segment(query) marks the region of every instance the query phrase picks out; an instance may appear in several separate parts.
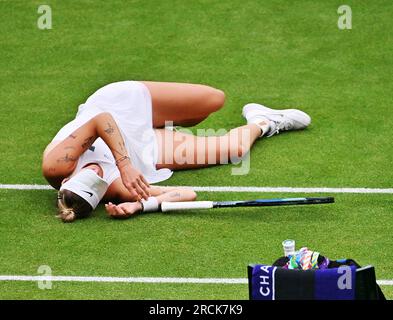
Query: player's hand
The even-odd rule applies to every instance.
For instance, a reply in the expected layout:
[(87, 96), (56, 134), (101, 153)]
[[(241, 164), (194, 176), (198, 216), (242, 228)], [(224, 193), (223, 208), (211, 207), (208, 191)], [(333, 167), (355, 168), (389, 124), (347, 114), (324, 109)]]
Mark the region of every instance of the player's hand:
[(150, 195), (149, 190), (150, 186), (146, 180), (140, 172), (131, 166), (133, 165), (129, 162), (119, 167), (119, 169), (121, 176), (122, 181), (124, 185), (134, 198), (139, 200), (143, 199), (147, 200)]
[(142, 210), (142, 206), (140, 202), (128, 202), (122, 203), (118, 205), (114, 205), (114, 204), (110, 202), (107, 204), (105, 204), (105, 208), (108, 215), (113, 218), (118, 219), (125, 219)]

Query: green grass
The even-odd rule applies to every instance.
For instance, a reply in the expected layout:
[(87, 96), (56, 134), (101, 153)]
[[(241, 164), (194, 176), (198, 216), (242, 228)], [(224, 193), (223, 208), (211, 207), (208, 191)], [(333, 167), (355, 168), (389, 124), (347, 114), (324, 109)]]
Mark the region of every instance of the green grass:
[[(204, 83), (223, 89), (228, 96), (225, 107), (194, 128), (230, 128), (244, 123), (239, 111), (244, 103), (256, 101), (275, 108), (300, 107), (312, 116), (313, 122), (309, 129), (260, 141), (252, 151), (250, 175), (232, 177), (230, 166), (180, 172), (163, 184), (182, 185), (217, 185), (319, 187), (392, 187), (393, 171), (389, 169), (393, 161), (391, 102), (393, 64), (392, 7), (390, 1), (345, 1), (353, 9), (353, 30), (340, 31), (337, 27), (339, 1), (298, 1), (292, 4), (281, 1), (109, 1), (47, 1), (53, 12), (53, 30), (39, 30), (36, 25), (38, 1), (0, 1), (0, 151), (0, 184), (45, 184), (40, 169), (42, 151), (60, 127), (74, 117), (77, 108), (94, 90), (109, 82), (128, 79)], [(375, 264), (378, 279), (393, 279), (391, 230), (393, 222), (391, 217), (392, 197), (387, 195), (336, 195), (336, 205), (263, 209), (238, 209), (170, 214), (152, 214), (121, 222), (107, 219), (101, 207), (93, 218), (64, 225), (54, 218), (54, 191), (0, 191), (0, 274), (34, 275), (39, 265), (50, 264), (55, 275), (118, 276), (245, 277), (247, 264), (254, 262), (270, 263), (282, 255), (281, 240), (295, 238), (299, 246), (308, 246), (332, 258), (351, 257), (363, 264)], [(35, 299), (87, 298), (176, 299), (247, 299), (247, 287), (222, 285), (104, 284), (56, 283), (53, 290), (40, 290), (32, 283), (0, 282), (0, 299)], [(256, 198), (256, 194), (199, 193), (200, 199)], [(393, 298), (393, 287), (383, 287), (387, 297)]]
[[(0, 273), (5, 274), (35, 275), (39, 265), (50, 265), (54, 275), (105, 276), (200, 277), (245, 277), (247, 263), (271, 263), (282, 254), (281, 241), (287, 238), (295, 238), (298, 246), (317, 248), (325, 255), (332, 258), (354, 257), (362, 266), (371, 263), (375, 265), (379, 279), (391, 279), (391, 273), (388, 252), (392, 252), (393, 246), (386, 233), (393, 225), (389, 206), (390, 196), (370, 196), (338, 195), (336, 205), (282, 208), (246, 209), (226, 209), (207, 211), (194, 211), (179, 213), (141, 215), (126, 221), (115, 221), (107, 218), (102, 208), (98, 209), (93, 218), (69, 224), (63, 224), (53, 218), (53, 199), (55, 195), (53, 191), (2, 191), (2, 206), (3, 210), (2, 225), (0, 229), (2, 248), (2, 259), (0, 263)], [(95, 297), (90, 288), (107, 287), (124, 298), (126, 293), (120, 292), (125, 285), (86, 284), (56, 284), (54, 292), (35, 290), (38, 297), (59, 298), (64, 287), (64, 298)], [(163, 285), (164, 289), (155, 289), (158, 285), (132, 285), (125, 292), (133, 292), (129, 298), (173, 298), (177, 285)], [(206, 298), (247, 298), (247, 286), (209, 285), (205, 289)], [(18, 284), (15, 293), (11, 284), (6, 285), (0, 294), (4, 298), (21, 296), (32, 284)], [(188, 292), (183, 292), (180, 284), (177, 298), (201, 298), (202, 289), (194, 285)], [(210, 194), (200, 193), (202, 199), (226, 199), (229, 195), (221, 193)], [(237, 196), (242, 199), (255, 198), (255, 194), (245, 194)], [(109, 292), (99, 292), (97, 298), (108, 298)], [(38, 210), (36, 205), (39, 197), (41, 203)], [(266, 197), (275, 195), (266, 193)], [(33, 293), (29, 298), (37, 297)]]

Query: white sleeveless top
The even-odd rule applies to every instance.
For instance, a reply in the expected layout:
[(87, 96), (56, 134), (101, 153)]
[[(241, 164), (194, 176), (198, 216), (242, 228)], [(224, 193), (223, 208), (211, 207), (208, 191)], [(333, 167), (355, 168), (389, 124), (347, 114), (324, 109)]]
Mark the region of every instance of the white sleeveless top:
[[(146, 86), (143, 83), (135, 81), (123, 81), (109, 84), (98, 90), (88, 98), (84, 104), (80, 105), (75, 119), (68, 123), (58, 132), (53, 141), (62, 141), (72, 133), (92, 118), (102, 112), (108, 112), (112, 115), (121, 131), (133, 167), (140, 171), (149, 183), (156, 183), (170, 178), (173, 172), (168, 169), (163, 169), (157, 170), (156, 166), (158, 159), (158, 148), (157, 141), (152, 124), (152, 105), (150, 93)], [(80, 170), (83, 166), (89, 163), (96, 163), (100, 164), (104, 171), (104, 180), (109, 179), (111, 184), (120, 175), (110, 150), (103, 140), (98, 138), (92, 146), (91, 150), (87, 150), (80, 158), (77, 165), (76, 170)]]

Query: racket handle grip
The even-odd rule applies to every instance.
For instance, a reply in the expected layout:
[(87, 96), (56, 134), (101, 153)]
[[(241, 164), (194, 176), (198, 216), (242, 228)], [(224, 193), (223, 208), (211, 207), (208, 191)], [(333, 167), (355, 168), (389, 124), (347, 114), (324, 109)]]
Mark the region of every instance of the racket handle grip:
[(161, 205), (161, 210), (162, 212), (173, 211), (185, 210), (202, 209), (208, 209), (213, 208), (213, 201), (190, 201), (188, 202), (162, 202)]

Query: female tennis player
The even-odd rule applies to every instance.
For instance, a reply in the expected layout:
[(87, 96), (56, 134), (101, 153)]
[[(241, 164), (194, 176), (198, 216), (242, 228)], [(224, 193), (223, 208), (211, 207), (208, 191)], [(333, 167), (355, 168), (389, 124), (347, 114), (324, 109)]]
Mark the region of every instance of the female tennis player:
[(157, 211), (162, 201), (191, 201), (196, 199), (196, 193), (192, 189), (152, 186), (151, 184), (166, 180), (171, 176), (173, 170), (190, 169), (231, 162), (240, 159), (247, 154), (257, 138), (264, 136), (270, 137), (282, 131), (304, 129), (310, 124), (311, 120), (307, 114), (297, 109), (274, 110), (255, 103), (244, 105), (242, 113), (248, 124), (231, 130), (226, 134), (218, 136), (196, 136), (189, 133), (179, 132), (166, 127), (169, 121), (173, 126), (192, 126), (201, 122), (224, 105), (225, 96), (222, 91), (205, 85), (138, 81), (122, 81), (107, 85), (92, 94), (84, 104), (80, 105), (75, 119), (64, 126), (56, 135), (44, 151), (42, 167), (43, 174), (49, 183), (58, 190), (59, 217), (65, 222), (89, 216), (102, 199), (106, 202), (106, 211), (112, 218), (127, 218), (135, 213)]

